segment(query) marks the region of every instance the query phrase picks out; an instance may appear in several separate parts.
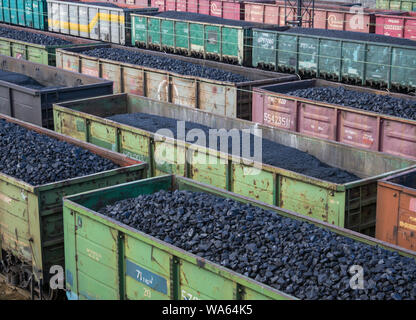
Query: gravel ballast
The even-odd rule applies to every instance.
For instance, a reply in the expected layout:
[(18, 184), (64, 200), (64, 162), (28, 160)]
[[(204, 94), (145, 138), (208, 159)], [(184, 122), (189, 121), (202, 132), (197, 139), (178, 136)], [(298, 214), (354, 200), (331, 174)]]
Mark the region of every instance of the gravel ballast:
[(0, 119), (0, 172), (21, 180), (35, 186), (64, 180), (96, 173), (117, 168), (118, 166), (109, 160), (101, 157), (85, 149), (79, 147), (33, 131), (13, 123)]
[(235, 83), (250, 81), (249, 79), (241, 75), (218, 69), (199, 65), (166, 57), (161, 57), (154, 55), (137, 52), (131, 50), (115, 48), (97, 48), (95, 49), (82, 51), (82, 54), (98, 58), (107, 59), (116, 61), (126, 63), (172, 72), (183, 75), (198, 77), (219, 81)]
[[(270, 141), (266, 139), (262, 139), (262, 163), (282, 168), (320, 179), (341, 184), (361, 179), (357, 176), (341, 169), (332, 167), (322, 162), (313, 156), (305, 152)], [(177, 125), (178, 121), (175, 119), (141, 113), (134, 113), (132, 114), (123, 114), (115, 115), (108, 118), (114, 121), (140, 128), (147, 131), (154, 132), (160, 129), (170, 129), (177, 139)], [(209, 137), (209, 127), (190, 122), (185, 122), (185, 130), (186, 134), (193, 129), (198, 129), (202, 130), (207, 138)], [(232, 155), (232, 138), (228, 136), (228, 153)], [(250, 145), (251, 155), (254, 155), (254, 138), (251, 134)], [(217, 139), (216, 149), (220, 151), (220, 141)], [(242, 153), (242, 139), (240, 139), (240, 156)], [(194, 143), (194, 141), (186, 141), (190, 143)], [(240, 137), (242, 136), (240, 130)]]
[(69, 45), (72, 43), (69, 41), (67, 41), (57, 37), (49, 36), (45, 35), (41, 33), (32, 32), (20, 30), (16, 30), (11, 28), (7, 28), (2, 26), (0, 29), (0, 37), (22, 41), (40, 45), (49, 46), (56, 46)]
[(351, 90), (346, 89), (342, 87), (312, 87), (314, 88), (301, 89), (285, 93), (292, 96), (293, 96), (334, 104), (375, 112), (382, 114), (399, 117), (412, 120), (416, 120), (416, 101), (398, 98), (389, 96)]
[[(138, 230), (277, 289), (301, 299), (338, 299), (387, 300), (416, 299), (416, 260), (380, 248), (361, 243), (320, 228), (311, 224), (280, 216), (260, 208), (207, 194), (187, 191), (161, 192), (120, 201), (100, 209), (99, 212)], [(364, 289), (353, 290), (350, 286), (351, 275), (349, 271), (352, 265), (362, 266), (364, 273)]]

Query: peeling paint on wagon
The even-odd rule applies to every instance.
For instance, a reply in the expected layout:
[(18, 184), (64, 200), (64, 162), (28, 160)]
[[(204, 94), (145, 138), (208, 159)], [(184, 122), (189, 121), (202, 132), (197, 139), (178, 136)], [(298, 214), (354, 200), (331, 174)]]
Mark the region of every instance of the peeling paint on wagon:
[[(342, 185), (331, 183), (268, 165), (258, 164), (261, 168), (259, 175), (255, 177), (256, 185), (252, 184), (253, 176), (245, 175), (244, 170), (252, 168), (252, 164), (236, 163), (232, 161), (232, 156), (215, 151), (197, 147), (177, 140), (169, 140), (171, 145), (176, 146), (171, 150), (181, 150), (177, 153), (189, 159), (177, 174), (205, 183), (213, 183), (214, 186), (307, 215), (311, 212), (318, 219), (326, 219), (333, 222), (337, 225), (368, 234), (374, 234), (376, 208), (377, 180), (393, 172), (402, 171), (408, 167), (416, 165), (415, 161), (332, 142), (274, 128), (256, 125), (261, 130), (264, 138), (307, 152), (330, 165), (344, 169), (364, 178), (361, 180)], [(124, 132), (133, 132), (143, 140), (149, 148), (145, 148), (136, 140), (131, 142), (132, 153), (148, 157), (151, 176), (175, 172), (176, 166), (169, 157), (165, 159), (154, 153), (155, 137), (153, 133), (109, 120), (104, 118), (117, 114), (141, 112), (199, 123), (213, 128), (236, 129), (245, 129), (254, 127), (252, 122), (219, 116), (208, 112), (152, 100), (147, 98), (124, 94), (110, 96), (76, 101), (54, 105), (55, 119), (61, 119), (61, 124), (55, 128), (63, 128), (62, 119), (73, 119), (88, 120), (90, 124), (96, 122), (108, 127), (117, 128), (118, 135)], [(89, 124), (84, 133), (86, 141), (91, 141), (91, 132)], [(66, 132), (71, 136), (72, 132), (78, 134), (76, 127), (68, 128)], [(201, 164), (201, 160), (211, 159), (210, 165)], [(161, 165), (155, 160), (165, 160), (169, 165)], [(300, 204), (299, 199), (302, 193), (306, 200)], [(95, 136), (95, 141), (105, 140), (101, 136)], [(322, 209), (329, 213), (322, 218)]]
[(49, 268), (53, 265), (64, 265), (64, 250), (63, 246), (64, 236), (62, 210), (62, 197), (82, 190), (86, 191), (136, 180), (146, 177), (147, 165), (127, 157), (49, 130), (18, 120), (0, 114), (0, 119), (4, 119), (9, 122), (15, 123), (28, 129), (78, 146), (89, 150), (118, 164), (121, 168), (100, 173), (37, 186), (33, 186), (10, 176), (0, 173), (0, 194), (16, 199), (8, 205), (4, 202), (0, 202), (0, 223), (1, 249), (14, 255), (27, 265), (31, 266), (37, 281), (50, 279)]

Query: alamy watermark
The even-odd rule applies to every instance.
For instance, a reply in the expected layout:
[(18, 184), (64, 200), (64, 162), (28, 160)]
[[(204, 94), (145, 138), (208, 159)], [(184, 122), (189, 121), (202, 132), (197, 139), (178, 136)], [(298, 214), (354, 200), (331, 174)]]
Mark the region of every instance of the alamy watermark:
[[(155, 132), (155, 160), (157, 164), (161, 166), (167, 164), (183, 165), (187, 162), (188, 163), (203, 165), (208, 165), (227, 164), (230, 155), (233, 163), (237, 163), (244, 164), (244, 175), (257, 175), (261, 172), (262, 166), (262, 130), (258, 129), (256, 125), (248, 129), (209, 129), (207, 137), (206, 130), (194, 128), (186, 132), (185, 125), (185, 121), (178, 121), (177, 126), (176, 135), (169, 129), (164, 128), (160, 129)], [(174, 143), (175, 136), (178, 141), (186, 142), (194, 152), (188, 152), (186, 153), (180, 142)], [(207, 149), (221, 152), (223, 156), (212, 155)]]
[(350, 288), (354, 290), (363, 290), (364, 288), (364, 270), (362, 266), (358, 265), (354, 265), (349, 268), (349, 272), (351, 276), (349, 284), (350, 284)]

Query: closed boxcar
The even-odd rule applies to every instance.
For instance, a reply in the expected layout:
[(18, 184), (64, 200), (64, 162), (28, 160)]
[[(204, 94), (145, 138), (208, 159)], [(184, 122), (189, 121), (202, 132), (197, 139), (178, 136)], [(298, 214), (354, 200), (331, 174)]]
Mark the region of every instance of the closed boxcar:
[(109, 94), (113, 93), (113, 83), (110, 81), (89, 76), (31, 62), (10, 57), (0, 55), (0, 70), (5, 71), (18, 73), (29, 77), (41, 84), (44, 88), (32, 88), (6, 81), (0, 80), (0, 113), (41, 126), (52, 129), (53, 125), (52, 103), (59, 102)]
[(156, 12), (157, 8), (128, 9), (115, 6), (100, 5), (96, 3), (92, 4), (79, 2), (72, 2), (52, 0), (46, 0), (48, 7), (48, 30), (55, 32), (97, 40), (119, 44), (129, 44), (131, 41), (131, 19), (130, 15), (133, 13)]
[(305, 80), (279, 85), (272, 85), (253, 89), (253, 112), (252, 121), (279, 128), (303, 133), (308, 135), (340, 142), (355, 146), (411, 158), (416, 160), (416, 121), (342, 106), (293, 96), (286, 94), (292, 91), (316, 87), (342, 87), (348, 90), (389, 96), (404, 99), (416, 101), (416, 97), (408, 95), (396, 94), (365, 88), (334, 83), (322, 80)]
[(248, 204), (271, 211), (277, 215), (313, 224), (324, 230), (331, 231), (342, 237), (353, 239), (355, 244), (362, 243), (383, 248), (405, 256), (416, 257), (416, 253), (408, 251), (378, 240), (369, 238), (351, 231), (299, 215), (295, 213), (184, 178), (169, 175), (148, 179), (84, 193), (64, 198), (65, 271), (67, 295), (69, 299), (103, 299), (136, 300), (140, 299), (211, 300), (284, 300), (296, 298), (276, 289), (165, 242), (97, 212), (105, 205), (111, 205), (118, 201), (160, 191), (189, 190), (195, 192), (202, 192)]
[[(284, 32), (280, 31), (253, 29), (253, 66), (300, 74), (304, 77), (314, 77), (361, 85), (366, 85), (378, 88), (385, 88), (408, 92), (416, 91), (416, 42), (404, 39), (399, 39), (391, 37), (386, 37), (373, 42), (364, 39), (375, 40), (374, 35), (358, 33), (346, 33), (334, 30), (325, 30), (324, 34), (332, 36), (321, 36), (322, 32), (320, 29), (294, 29)], [(398, 42), (407, 44), (405, 45), (393, 44)], [(358, 40), (351, 40), (352, 36)]]
[(376, 238), (416, 252), (416, 169), (412, 170), (383, 179), (378, 182), (377, 210), (376, 231)]
[(376, 14), (376, 33), (388, 36), (403, 38), (414, 40), (416, 40), (416, 12), (405, 12), (407, 13), (395, 14)]
[(38, 30), (36, 31), (31, 31), (25, 28), (8, 25), (0, 24), (0, 28), (20, 31), (31, 32), (61, 39), (71, 42), (71, 44), (61, 45), (43, 45), (4, 37), (0, 37), (0, 54), (26, 60), (33, 62), (52, 66), (56, 66), (56, 49), (68, 47), (80, 46), (88, 44), (97, 43), (97, 41), (52, 33)]
[(252, 30), (255, 26), (259, 27), (263, 25), (247, 22), (218, 18), (210, 16), (191, 13), (186, 13), (169, 11), (151, 15), (141, 14), (132, 14), (132, 45), (164, 51), (186, 54), (190, 56), (202, 57), (205, 59), (212, 59), (251, 67), (252, 39), (253, 34)]
[(376, 7), (380, 9), (394, 10), (409, 11), (416, 11), (416, 1), (414, 0), (376, 0)]
[(42, 30), (47, 30), (47, 5), (46, 0), (0, 0), (0, 22), (2, 22)]
[[(375, 224), (377, 180), (390, 174), (416, 164), (412, 160), (306, 136), (301, 134), (255, 124), (244, 120), (229, 118), (198, 110), (157, 101), (133, 95), (122, 94), (118, 95), (76, 101), (54, 105), (54, 115), (55, 131), (117, 151), (147, 162), (152, 176), (168, 173), (183, 176), (293, 211), (342, 227), (373, 235)], [(307, 176), (284, 169), (264, 164), (259, 165), (261, 169), (258, 175), (245, 175), (253, 169), (253, 162), (233, 161), (233, 156), (209, 149), (202, 150), (196, 146), (180, 140), (171, 139), (168, 145), (156, 137), (154, 133), (106, 119), (110, 116), (137, 112), (147, 113), (172, 118), (178, 120), (195, 122), (216, 129), (249, 129), (255, 127), (262, 130), (263, 138), (309, 153), (327, 164), (346, 170), (359, 176), (361, 180), (343, 184), (338, 184)], [(208, 164), (200, 161), (208, 158)]]
[[(0, 246), (4, 253), (0, 257), (3, 263), (2, 268), (7, 267), (13, 283), (23, 287), (32, 285), (38, 289), (46, 285), (45, 290), (51, 290), (48, 284), (50, 267), (54, 265), (64, 266), (64, 237), (62, 207), (62, 197), (68, 195), (137, 180), (146, 177), (146, 164), (111, 151), (103, 149), (98, 147), (28, 123), (0, 115), (0, 119), (4, 119), (9, 122), (15, 123), (28, 129), (78, 146), (88, 150), (112, 161), (121, 167), (116, 169), (76, 178), (40, 185), (32, 185), (0, 172)], [(43, 290), (36, 290), (42, 299)], [(27, 276), (19, 279), (23, 273)], [(13, 261), (16, 263), (11, 265), (9, 261)], [(12, 255), (15, 259), (10, 259)]]
[(110, 47), (110, 45), (99, 45), (97, 46), (57, 50), (57, 64), (60, 68), (112, 80), (114, 84), (114, 93), (120, 93), (125, 92), (144, 96), (164, 101), (208, 111), (221, 115), (246, 119), (251, 119), (252, 93), (253, 87), (268, 84), (286, 82), (296, 80), (295, 76), (251, 69), (209, 61), (155, 52), (134, 48), (129, 48), (111, 45), (112, 48), (122, 48), (126, 50), (148, 54), (158, 57), (167, 57), (188, 62), (231, 72), (245, 76), (249, 81), (237, 83), (233, 83), (225, 81), (219, 81), (193, 76), (182, 75), (177, 73), (106, 59), (96, 58), (83, 54), (83, 50), (104, 47)]

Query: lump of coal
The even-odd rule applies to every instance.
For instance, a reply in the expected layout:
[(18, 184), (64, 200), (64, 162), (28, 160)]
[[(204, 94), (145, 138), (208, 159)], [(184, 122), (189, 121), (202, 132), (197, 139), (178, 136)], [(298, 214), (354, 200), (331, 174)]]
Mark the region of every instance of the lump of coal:
[(67, 45), (72, 43), (62, 39), (58, 37), (49, 36), (41, 33), (27, 31), (4, 27), (2, 26), (0, 29), (0, 37), (2, 37), (31, 43), (36, 44), (48, 46), (54, 46)]

